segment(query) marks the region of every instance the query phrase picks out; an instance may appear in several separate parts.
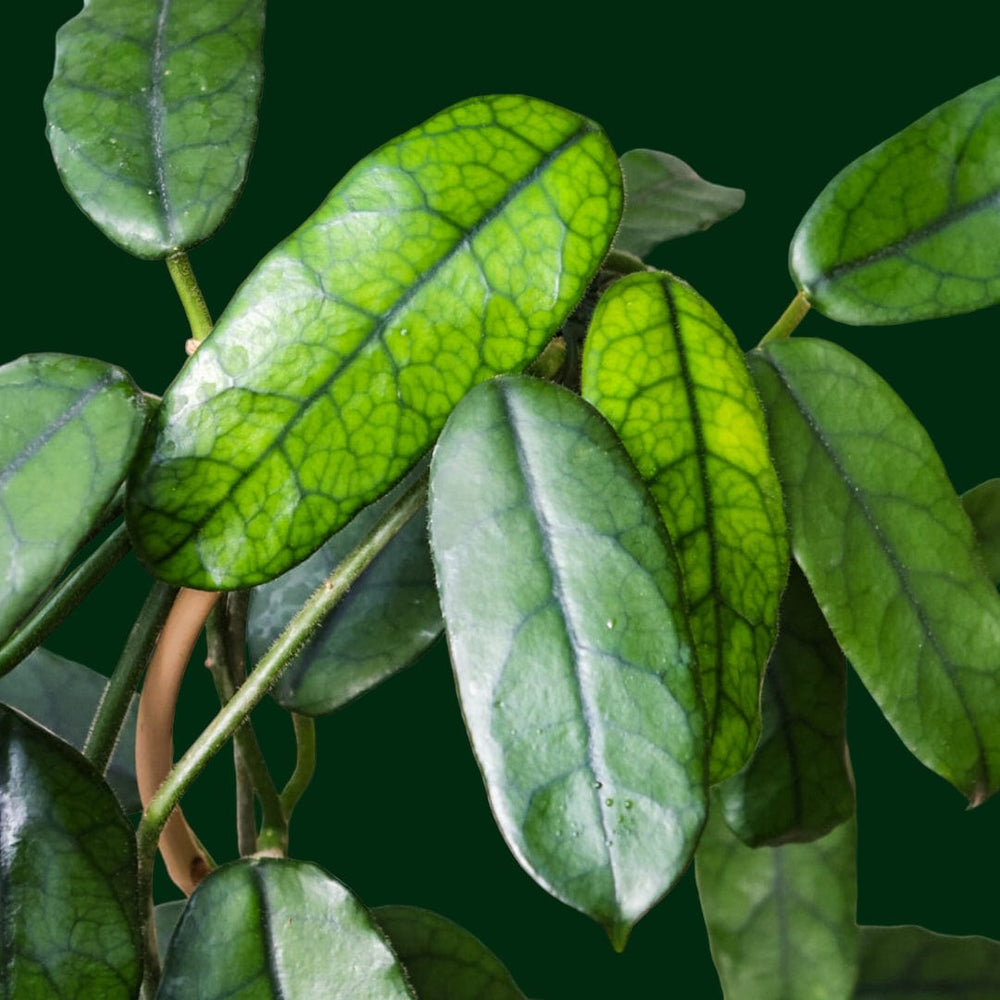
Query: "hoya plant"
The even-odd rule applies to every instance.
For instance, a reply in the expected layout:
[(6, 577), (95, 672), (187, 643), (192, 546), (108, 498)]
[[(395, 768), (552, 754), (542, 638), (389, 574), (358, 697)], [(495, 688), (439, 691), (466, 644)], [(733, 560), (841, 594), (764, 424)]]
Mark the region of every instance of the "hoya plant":
[[(247, 177), (262, 87), (263, 0), (92, 0), (60, 30), (44, 114), (56, 170), (79, 209), (124, 253), (165, 263), (188, 320), (186, 359), (162, 396), (146, 391), (93, 341), (78, 355), (33, 352), (0, 368), (0, 998), (524, 998), (518, 974), (449, 916), (410, 903), (369, 908), (331, 868), (295, 851), (293, 811), (304, 794), (338, 796), (316, 781), (316, 718), (340, 710), (422, 656), (444, 633), (469, 744), (500, 836), (537, 889), (598, 922), (616, 951), (693, 864), (713, 961), (727, 1000), (951, 996), (987, 1000), (1000, 994), (1000, 942), (906, 926), (858, 926), (856, 791), (844, 733), (848, 670), (853, 670), (908, 752), (977, 808), (1000, 788), (1000, 478), (958, 496), (928, 434), (893, 388), (844, 346), (797, 331), (811, 311), (852, 327), (900, 326), (989, 308), (1000, 302), (1000, 77), (957, 95), (845, 167), (820, 192), (790, 239), (791, 303), (747, 354), (717, 310), (682, 277), (646, 263), (660, 245), (718, 224), (742, 207), (743, 191), (708, 182), (675, 156), (645, 148), (616, 153), (600, 125), (579, 112), (521, 94), (476, 96), (444, 109), (363, 157), (250, 273), (217, 318), (210, 315), (187, 253), (226, 222)], [(109, 677), (42, 645), (69, 616), (84, 616), (102, 581), (130, 553), (142, 563), (149, 591)], [(232, 744), (234, 852), (214, 857), (180, 803), (221, 750)], [(219, 707), (175, 760), (174, 727), (205, 708), (185, 699), (184, 673), (202, 637)], [(295, 736), (295, 764), (283, 774), (250, 713), (268, 699)], [(82, 302), (80, 327), (98, 330), (107, 317)]]

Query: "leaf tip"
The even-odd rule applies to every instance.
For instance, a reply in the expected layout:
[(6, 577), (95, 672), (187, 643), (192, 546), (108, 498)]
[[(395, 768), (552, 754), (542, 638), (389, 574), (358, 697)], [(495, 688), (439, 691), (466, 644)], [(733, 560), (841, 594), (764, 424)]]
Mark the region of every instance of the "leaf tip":
[(622, 919), (618, 919), (604, 925), (606, 931), (614, 951), (619, 954), (623, 953), (634, 923)]

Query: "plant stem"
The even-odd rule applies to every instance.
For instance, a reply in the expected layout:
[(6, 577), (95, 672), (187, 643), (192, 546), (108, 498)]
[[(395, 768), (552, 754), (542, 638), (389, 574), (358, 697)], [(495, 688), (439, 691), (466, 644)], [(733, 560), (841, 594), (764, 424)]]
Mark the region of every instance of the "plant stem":
[(213, 325), (211, 317), (187, 255), (184, 251), (178, 251), (166, 258), (167, 266), (188, 320), (193, 339), (200, 342), (211, 332)]
[(795, 297), (770, 330), (766, 333), (757, 346), (760, 347), (769, 342), (790, 337), (793, 332), (810, 309), (810, 304), (804, 291), (800, 291)]
[(315, 772), (316, 750), (315, 723), (312, 717), (291, 713), (297, 748), (296, 763), (293, 773), (281, 793), (280, 798), (286, 822), (290, 819), (292, 812), (308, 786)]

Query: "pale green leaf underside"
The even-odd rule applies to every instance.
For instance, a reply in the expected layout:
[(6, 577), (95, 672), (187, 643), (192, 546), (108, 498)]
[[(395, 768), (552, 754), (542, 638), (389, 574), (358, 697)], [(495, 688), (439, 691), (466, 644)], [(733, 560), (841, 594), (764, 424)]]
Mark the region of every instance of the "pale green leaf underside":
[(968, 312), (1000, 302), (1000, 76), (978, 86), (939, 107), (849, 165), (822, 191), (803, 219), (791, 243), (790, 264), (793, 277), (816, 309), (837, 321), (858, 325), (895, 324)]
[(738, 343), (716, 311), (687, 284), (664, 273), (641, 273), (627, 276), (610, 287), (596, 307), (584, 346), (582, 394), (600, 410), (616, 430), (656, 500), (675, 547), (685, 582), (689, 619), (702, 673), (702, 686), (712, 730), (711, 778), (714, 783), (738, 771), (753, 751), (759, 732), (760, 679), (774, 640), (780, 597), (788, 571), (788, 543), (779, 482), (769, 453), (764, 415)]
[(203, 588), (232, 588), (265, 582), (306, 557), (363, 506), (386, 491), (428, 450), (454, 404), (475, 384), (499, 372), (523, 368), (542, 348), (584, 292), (606, 251), (620, 215), (620, 176), (613, 150), (595, 124), (572, 113), (526, 97), (478, 98), (448, 109), (369, 156), (353, 169), (309, 220), (259, 264), (206, 340), (164, 397), (156, 433), (131, 484), (129, 523), (141, 558), (163, 579)]
[(125, 371), (102, 362), (54, 354), (27, 355), (0, 368), (0, 566), (4, 566), (0, 594), (0, 641), (8, 637), (55, 581), (108, 504), (127, 471), (145, 422), (144, 399)]
[(256, 115), (261, 86), (264, 0), (87, 0), (83, 11), (58, 31), (54, 75), (45, 96), (48, 136), (61, 178), (77, 204), (113, 242), (141, 258), (160, 258), (204, 240), (222, 224), (242, 188), (256, 129)]
[(366, 910), (342, 885), (312, 864), (287, 860), (259, 859), (239, 861), (216, 870), (197, 888), (174, 931), (166, 957), (157, 1000), (282, 1000), (286, 998), (355, 997), (371, 1000), (411, 1000), (415, 997), (393, 952)]
[(962, 495), (963, 505), (973, 525), (981, 554), (988, 573), (995, 582), (1000, 586), (1000, 478), (994, 478), (980, 484)]
[(493, 380), (471, 392), (453, 414), (433, 455), (430, 490), (431, 540), (451, 654), (464, 716), (501, 832), (521, 864), (549, 892), (604, 924), (617, 948), (623, 946), (629, 928), (674, 883), (690, 860), (705, 812), (704, 734), (694, 657), (682, 611), (682, 596), (670, 543), (651, 499), (608, 424), (578, 396), (548, 383), (522, 377)]
[(927, 434), (902, 401), (878, 375), (843, 349), (825, 341), (801, 339), (771, 344), (751, 355), (752, 367), (767, 408), (773, 450), (786, 494), (793, 550), (842, 649), (904, 743), (923, 763), (951, 782), (976, 805), (994, 792), (1000, 781), (1000, 598), (978, 555), (973, 530)]

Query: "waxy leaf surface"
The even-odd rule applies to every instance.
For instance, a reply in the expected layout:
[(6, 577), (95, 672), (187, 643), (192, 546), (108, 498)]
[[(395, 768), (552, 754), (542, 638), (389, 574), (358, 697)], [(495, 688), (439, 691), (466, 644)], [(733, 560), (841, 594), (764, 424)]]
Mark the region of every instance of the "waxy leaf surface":
[(4, 566), (0, 610), (0, 641), (7, 638), (52, 585), (103, 512), (127, 472), (145, 422), (144, 398), (126, 373), (104, 362), (53, 354), (27, 355), (0, 368), (0, 565)]
[(242, 188), (256, 129), (256, 115), (262, 80), (261, 44), (264, 20), (264, 0), (86, 0), (83, 11), (63, 26), (56, 36), (56, 68), (45, 98), (49, 142), (63, 182), (78, 205), (113, 242), (141, 258), (161, 258), (206, 239), (221, 225)]
[(453, 413), (432, 459), (430, 494), (431, 539), (447, 632), (463, 713), (501, 832), (521, 864), (548, 892), (600, 921), (620, 949), (632, 924), (675, 882), (689, 861), (705, 815), (705, 737), (694, 654), (683, 615), (683, 597), (669, 540), (652, 500), (612, 430), (594, 409), (567, 390), (534, 379), (516, 377), (490, 381), (471, 392)]
[(158, 953), (161, 959), (161, 964), (165, 956), (177, 925), (187, 905), (187, 899), (180, 899), (156, 905), (154, 909), (154, 924)]
[(162, 401), (156, 432), (131, 483), (129, 522), (141, 558), (162, 579), (208, 589), (262, 584), (305, 558), (363, 506), (388, 490), (427, 451), (454, 405), (473, 385), (499, 372), (521, 369), (535, 357), (581, 297), (610, 244), (621, 210), (620, 174), (613, 151), (596, 125), (573, 113), (524, 97), (490, 97), (458, 104), (371, 154), (349, 173), (312, 217), (258, 266)]
[(50, 1000), (54, 998), (99, 997), (103, 1000), (131, 1000), (138, 996), (141, 973), (141, 939), (137, 898), (134, 831), (106, 784), (84, 758), (49, 733), (0, 704), (0, 999), (5, 1000)]
[(156, 1000), (283, 1000), (290, 997), (362, 997), (368, 1000), (412, 1000), (414, 995), (392, 950), (364, 907), (338, 882), (312, 864), (275, 858), (238, 861), (218, 869), (203, 881), (191, 897), (170, 941)]
[(761, 676), (774, 640), (780, 597), (788, 571), (788, 547), (780, 487), (768, 448), (765, 419), (740, 347), (716, 311), (687, 284), (667, 274), (643, 273), (625, 277), (610, 287), (596, 308), (584, 348), (582, 392), (613, 425), (657, 502), (676, 549), (685, 582), (689, 619), (702, 673), (702, 686), (712, 731), (711, 778), (714, 783), (737, 771), (752, 753), (758, 737)]
[(973, 525), (979, 546), (979, 550), (991, 578), (1000, 586), (1000, 477), (985, 482), (962, 494), (963, 505)]
[(807, 212), (793, 238), (790, 253), (791, 273), (814, 307), (834, 320), (855, 325), (897, 324), (967, 312), (1000, 302), (1000, 80), (999, 76), (947, 102), (853, 162), (832, 180)]
[(767, 409), (772, 445), (786, 495), (793, 551), (841, 648), (904, 743), (927, 766), (951, 782), (976, 805), (994, 792), (1000, 782), (1000, 598), (978, 554), (972, 527), (927, 434), (903, 402), (875, 372), (840, 347), (824, 341), (800, 339), (769, 344), (750, 358)]
[(746, 767), (718, 787), (720, 805), (729, 828), (750, 846), (814, 840), (849, 818), (854, 811), (854, 787), (846, 750), (845, 716), (846, 700), (846, 662), (801, 572), (794, 564), (781, 604), (778, 639), (767, 666), (762, 693), (762, 729), (760, 741)]
[(388, 936), (394, 951), (405, 968), (411, 984), (420, 1000), (525, 1000), (524, 994), (518, 989), (508, 971), (495, 955), (470, 933), (444, 917), (426, 910), (405, 906), (385, 906), (372, 910), (372, 915)]
[(856, 881), (856, 826), (853, 819), (812, 843), (753, 848), (747, 847), (728, 829), (713, 798), (712, 813), (696, 855), (696, 877), (711, 950), (727, 1000), (850, 1000), (857, 970)]

